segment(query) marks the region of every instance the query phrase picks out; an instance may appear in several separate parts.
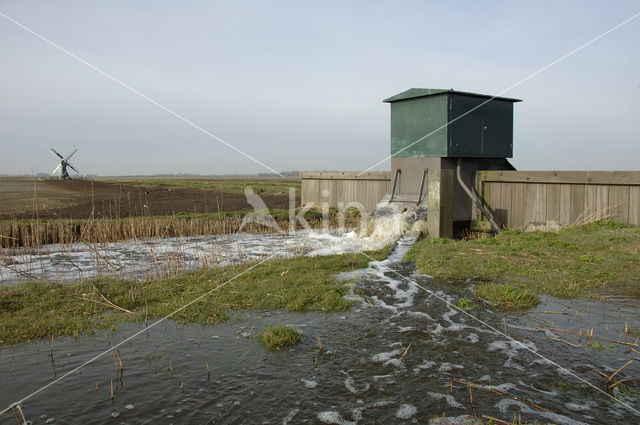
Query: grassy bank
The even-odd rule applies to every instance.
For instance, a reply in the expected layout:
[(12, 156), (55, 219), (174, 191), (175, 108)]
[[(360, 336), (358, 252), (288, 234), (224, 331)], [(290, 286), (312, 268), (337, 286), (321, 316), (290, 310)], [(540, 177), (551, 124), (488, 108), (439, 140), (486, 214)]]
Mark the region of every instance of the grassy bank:
[[(205, 269), (186, 273), (163, 280), (137, 282), (99, 279), (68, 285), (35, 282), (0, 288), (0, 343), (9, 344), (60, 335), (76, 335), (93, 332), (97, 328), (115, 328), (120, 321), (148, 321), (165, 316), (210, 290), (247, 270), (252, 264), (243, 264)], [(267, 262), (238, 277), (224, 287), (171, 317), (177, 321), (204, 324), (214, 324), (227, 318), (230, 312), (243, 310), (284, 309), (294, 312), (318, 311), (323, 312), (344, 311), (351, 303), (343, 298), (347, 291), (345, 284), (334, 279), (337, 273), (366, 267), (369, 258), (358, 253), (322, 257), (300, 257)], [(379, 260), (387, 257), (389, 249), (367, 253)]]
[[(160, 237), (176, 237), (234, 233), (241, 230), (243, 218), (250, 211), (234, 211), (204, 214), (180, 213), (169, 216), (148, 216), (124, 218), (99, 218), (78, 220), (66, 219), (42, 220), (22, 220), (0, 221), (0, 247), (6, 248), (25, 247), (36, 247), (46, 244), (67, 244), (76, 242), (99, 243), (133, 239), (144, 239)], [(278, 225), (285, 231), (289, 229), (290, 218), (288, 210), (274, 210), (269, 212)], [(314, 210), (308, 210), (302, 216), (312, 228), (322, 226), (322, 214)], [(357, 209), (350, 209), (345, 212), (345, 225), (350, 227), (358, 224), (359, 214)], [(243, 231), (256, 232), (267, 230), (273, 232), (273, 228), (259, 224), (251, 223), (242, 228)], [(338, 226), (338, 210), (331, 209), (329, 215), (330, 226)], [(296, 227), (301, 228), (300, 224), (296, 222)]]
[(494, 237), (483, 239), (460, 240), (426, 239), (415, 244), (404, 259), (415, 262), (421, 271), (438, 279), (462, 282), (470, 278), (481, 284), (476, 287), (476, 295), (494, 302), (497, 306), (507, 310), (528, 308), (536, 304), (534, 294), (546, 294), (563, 298), (594, 296), (606, 293), (640, 297), (640, 228), (608, 221), (604, 221), (583, 225), (564, 228), (557, 232), (534, 232), (504, 231)]

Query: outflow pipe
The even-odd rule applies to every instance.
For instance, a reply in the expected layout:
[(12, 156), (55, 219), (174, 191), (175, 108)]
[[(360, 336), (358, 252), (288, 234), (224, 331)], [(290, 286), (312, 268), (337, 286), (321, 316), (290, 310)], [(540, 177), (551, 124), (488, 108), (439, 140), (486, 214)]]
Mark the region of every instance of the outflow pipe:
[(493, 229), (497, 233), (499, 233), (501, 229), (500, 228), (491, 215), (482, 204), (482, 203), (478, 198), (467, 186), (463, 181), (461, 177), (461, 170), (462, 158), (457, 158), (456, 174), (457, 180), (460, 185), (480, 210), (484, 216), (488, 219)]

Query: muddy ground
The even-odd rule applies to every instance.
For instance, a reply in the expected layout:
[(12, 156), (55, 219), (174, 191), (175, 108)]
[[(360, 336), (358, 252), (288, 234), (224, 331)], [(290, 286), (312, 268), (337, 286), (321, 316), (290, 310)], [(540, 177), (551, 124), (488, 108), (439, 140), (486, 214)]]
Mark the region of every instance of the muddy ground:
[(83, 219), (93, 217), (120, 217), (170, 215), (181, 212), (194, 213), (247, 210), (253, 208), (247, 203), (243, 188), (245, 184), (253, 186), (270, 209), (289, 209), (288, 185), (296, 188), (296, 206), (300, 202), (299, 180), (295, 179), (239, 178), (195, 179), (191, 181), (183, 179), (170, 180), (166, 179), (161, 182), (152, 179), (120, 180), (104, 180), (82, 179), (67, 180), (8, 177), (2, 177), (0, 181), (0, 220), (41, 218), (45, 219), (58, 218)]

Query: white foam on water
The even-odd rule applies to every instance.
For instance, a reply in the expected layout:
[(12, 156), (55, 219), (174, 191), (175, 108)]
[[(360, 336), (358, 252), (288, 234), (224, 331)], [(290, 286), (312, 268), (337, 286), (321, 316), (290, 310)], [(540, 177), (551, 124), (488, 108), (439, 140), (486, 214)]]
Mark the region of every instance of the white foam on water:
[(282, 425), (286, 425), (289, 424), (298, 413), (300, 410), (299, 408), (295, 408), (295, 409), (290, 410), (285, 417), (284, 419), (283, 417)]
[(131, 240), (105, 243), (77, 243), (65, 245), (59, 244), (44, 245), (36, 249), (18, 249), (6, 250), (3, 254), (7, 266), (0, 268), (0, 284), (8, 284), (27, 279), (37, 279), (66, 281), (90, 278), (101, 275), (131, 278), (164, 277), (160, 275), (215, 265), (224, 265), (261, 259), (271, 255), (278, 257), (289, 257), (295, 255), (304, 255), (324, 247), (331, 247), (340, 237), (329, 235), (323, 236), (316, 233), (303, 230), (289, 235), (277, 234), (260, 234), (238, 233), (230, 235), (218, 235)]
[(555, 413), (542, 411), (537, 409), (533, 409), (526, 404), (509, 398), (501, 400), (495, 405), (503, 415), (507, 415), (508, 410), (513, 406), (517, 406), (521, 413), (536, 415), (543, 418), (548, 419), (559, 425), (587, 425), (586, 423)]
[(317, 418), (322, 422), (327, 424), (336, 425), (356, 425), (357, 421), (349, 421), (343, 418), (338, 412), (334, 411), (324, 411), (326, 412), (321, 412), (317, 414)]
[(398, 326), (398, 332), (400, 333), (404, 333), (414, 331), (416, 328), (412, 326)]
[(396, 349), (389, 352), (386, 352), (378, 353), (372, 356), (371, 360), (376, 363), (384, 363), (388, 361), (393, 358), (393, 357), (403, 353), (405, 351), (402, 349)]
[(444, 328), (439, 324), (441, 323), (437, 323), (434, 329), (433, 329), (429, 331), (432, 335), (437, 336), (441, 336), (444, 330)]
[(405, 366), (401, 359), (395, 359), (395, 358), (387, 361), (382, 365), (385, 367), (392, 366), (396, 368), (405, 368)]
[(414, 406), (410, 404), (406, 403), (400, 405), (395, 415), (397, 418), (406, 420), (409, 419), (414, 416), (417, 412), (417, 408)]
[(424, 362), (419, 365), (416, 366), (416, 368), (422, 370), (426, 370), (432, 368), (438, 364), (434, 361), (430, 360), (425, 360)]
[(406, 315), (407, 314), (410, 316), (427, 319), (427, 320), (431, 321), (435, 321), (435, 319), (428, 314), (424, 312), (418, 311), (406, 311)]
[(360, 389), (356, 388), (354, 379), (350, 376), (347, 376), (347, 377), (344, 382), (345, 388), (350, 392), (354, 394), (358, 394), (359, 393), (368, 391), (370, 388), (370, 384), (366, 383), (364, 387)]
[(454, 364), (446, 362), (445, 362), (441, 364), (441, 365), (438, 369), (439, 372), (447, 372), (456, 369), (464, 369), (463, 365)]
[(394, 404), (395, 402), (391, 400), (379, 400), (373, 404), (373, 407), (383, 407)]
[(313, 389), (317, 387), (318, 383), (315, 381), (311, 380), (307, 380), (303, 378), (302, 377), (301, 381), (305, 386), (308, 389)]
[(596, 406), (596, 403), (592, 402), (593, 401), (588, 401), (588, 402), (584, 404), (570, 403), (565, 403), (565, 405), (568, 409), (573, 411), (582, 412), (587, 411)]
[(518, 388), (515, 384), (511, 383), (503, 383), (498, 385), (482, 386), (481, 387), (486, 389), (489, 390), (493, 389), (502, 392), (506, 393), (510, 391), (511, 390)]
[[(316, 249), (309, 254), (310, 256), (339, 254), (362, 251), (373, 250), (378, 250), (388, 246), (392, 246), (406, 233), (411, 229), (411, 222), (414, 217), (414, 214), (407, 212), (396, 214), (367, 218), (362, 228), (343, 234), (339, 236), (335, 236), (324, 233), (310, 232), (309, 238), (323, 239), (332, 242), (331, 246), (327, 246)], [(390, 259), (392, 262), (396, 259)]]
[(478, 334), (472, 333), (468, 335), (467, 338), (468, 339), (470, 343), (474, 344), (478, 342), (479, 340)]
[(450, 407), (457, 408), (464, 408), (462, 404), (458, 403), (452, 395), (433, 392), (428, 392), (427, 394), (432, 398), (436, 400), (440, 400), (444, 399)]
[(528, 351), (530, 350), (536, 352), (537, 348), (535, 344), (531, 342), (519, 342), (508, 340), (498, 340), (489, 344), (487, 348), (488, 351), (500, 351), (508, 357), (504, 365), (506, 367), (510, 367), (519, 370), (524, 370), (524, 367), (518, 364), (513, 360), (519, 356), (519, 351), (524, 350)]
[(364, 408), (360, 407), (358, 408), (354, 408), (352, 411), (352, 417), (355, 422), (362, 420)]

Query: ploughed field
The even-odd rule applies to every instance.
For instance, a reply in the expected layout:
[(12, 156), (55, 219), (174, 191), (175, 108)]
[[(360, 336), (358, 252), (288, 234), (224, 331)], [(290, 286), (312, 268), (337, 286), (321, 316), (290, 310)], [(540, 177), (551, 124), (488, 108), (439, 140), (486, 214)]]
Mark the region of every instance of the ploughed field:
[(106, 218), (171, 215), (182, 212), (193, 213), (212, 213), (222, 211), (250, 210), (251, 206), (246, 201), (244, 188), (250, 185), (270, 209), (289, 209), (289, 187), (296, 188), (296, 206), (300, 199), (300, 180), (296, 178), (151, 178), (76, 179), (64, 181), (60, 180), (24, 177), (1, 177), (0, 182), (0, 220), (25, 219), (46, 219), (63, 218), (67, 219)]

